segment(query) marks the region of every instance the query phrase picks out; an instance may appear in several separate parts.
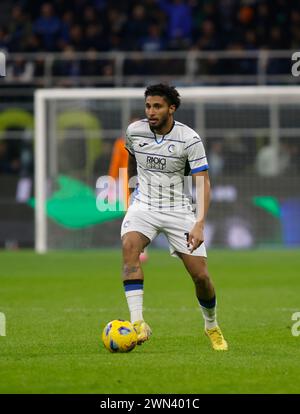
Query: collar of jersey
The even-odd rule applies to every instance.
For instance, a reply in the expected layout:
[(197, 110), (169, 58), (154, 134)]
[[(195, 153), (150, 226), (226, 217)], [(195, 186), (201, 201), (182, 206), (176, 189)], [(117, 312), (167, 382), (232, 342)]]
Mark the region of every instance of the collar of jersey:
[(172, 130), (175, 124), (175, 120), (173, 120), (173, 123), (170, 129), (167, 133), (163, 135), (161, 140), (159, 141), (158, 142), (156, 134), (151, 128), (150, 126), (150, 129), (153, 132), (156, 143), (158, 144), (162, 143), (166, 135), (168, 135)]

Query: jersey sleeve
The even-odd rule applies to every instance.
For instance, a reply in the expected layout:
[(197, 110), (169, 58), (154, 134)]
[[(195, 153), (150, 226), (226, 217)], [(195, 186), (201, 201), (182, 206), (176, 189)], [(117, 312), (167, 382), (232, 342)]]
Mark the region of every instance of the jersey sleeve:
[(187, 155), (187, 159), (189, 163), (191, 171), (192, 174), (203, 171), (208, 170), (209, 166), (207, 160), (204, 147), (201, 139), (198, 135), (194, 135), (187, 143), (185, 148)]
[(132, 138), (131, 137), (129, 128), (128, 126), (126, 133), (125, 147), (129, 152), (132, 155), (134, 155), (135, 152), (133, 148)]

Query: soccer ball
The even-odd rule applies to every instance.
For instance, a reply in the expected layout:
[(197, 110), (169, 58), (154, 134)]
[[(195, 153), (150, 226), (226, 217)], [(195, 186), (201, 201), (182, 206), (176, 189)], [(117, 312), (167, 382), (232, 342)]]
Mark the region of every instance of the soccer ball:
[(137, 334), (132, 324), (128, 321), (117, 319), (109, 322), (105, 327), (102, 334), (102, 340), (104, 345), (106, 349), (113, 353), (118, 352), (128, 352), (132, 351), (135, 347), (137, 343)]

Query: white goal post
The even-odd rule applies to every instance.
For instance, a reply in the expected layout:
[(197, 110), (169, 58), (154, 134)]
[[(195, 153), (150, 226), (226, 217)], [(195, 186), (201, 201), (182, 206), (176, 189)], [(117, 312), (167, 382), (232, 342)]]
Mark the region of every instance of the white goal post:
[[(214, 134), (221, 138), (222, 133), (227, 134), (223, 126), (217, 126), (218, 118), (223, 118), (223, 125), (226, 120), (226, 105), (245, 106), (245, 112), (248, 105), (257, 105), (258, 109), (262, 105), (266, 105), (268, 112), (265, 124), (255, 125), (255, 117), (249, 116), (249, 124), (247, 125), (247, 114), (243, 125), (228, 126), (234, 128), (235, 133), (242, 137), (248, 134), (257, 136), (257, 131), (263, 133), (264, 130), (270, 136), (270, 141), (274, 147), (278, 147), (281, 136), (300, 137), (300, 125), (281, 125), (280, 105), (293, 108), (296, 114), (300, 115), (300, 87), (288, 86), (277, 86), (263, 87), (259, 86), (243, 87), (238, 86), (234, 87), (177, 87), (184, 103), (188, 103), (190, 108), (195, 108), (194, 125), (190, 125), (205, 138)], [(48, 250), (47, 233), (46, 199), (47, 195), (47, 167), (52, 150), (50, 142), (56, 130), (49, 137), (49, 127), (54, 120), (49, 105), (63, 101), (66, 105), (73, 102), (91, 102), (95, 101), (100, 112), (102, 103), (114, 100), (119, 105), (121, 126), (116, 127), (112, 126), (112, 130), (120, 130), (120, 134), (125, 129), (131, 114), (127, 104), (132, 100), (139, 101), (140, 106), (143, 106), (143, 97), (145, 88), (78, 88), (73, 89), (42, 89), (36, 90), (34, 97), (35, 128), (35, 250), (39, 253), (44, 253)], [(210, 104), (216, 105), (213, 121), (209, 120), (210, 114)], [(208, 122), (216, 122), (216, 129), (212, 125), (208, 126)], [(223, 105), (219, 109), (218, 105)]]

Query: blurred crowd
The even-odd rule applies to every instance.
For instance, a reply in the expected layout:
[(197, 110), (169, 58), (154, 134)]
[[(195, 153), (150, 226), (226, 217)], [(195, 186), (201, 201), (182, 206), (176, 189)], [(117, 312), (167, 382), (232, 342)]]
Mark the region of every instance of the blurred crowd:
[(206, 147), (210, 170), (210, 175), (214, 177), (224, 175), (226, 176), (244, 174), (255, 174), (261, 177), (278, 177), (284, 175), (299, 175), (300, 171), (300, 143), (298, 138), (282, 138), (277, 145), (273, 143), (266, 137), (246, 137), (233, 136), (224, 138), (208, 138)]
[[(8, 61), (6, 83), (30, 84), (34, 80), (35, 85), (45, 86), (47, 74), (55, 77), (55, 85), (68, 86), (77, 85), (80, 77), (82, 84), (89, 86), (91, 81), (95, 86), (115, 86), (116, 63), (113, 59), (96, 57), (95, 52), (128, 51), (142, 52), (169, 51), (234, 51), (238, 53), (242, 51), (275, 50), (298, 50), (300, 43), (300, 4), (294, 1), (278, 0), (271, 1), (257, 0), (124, 0), (56, 0), (49, 2), (42, 0), (20, 0), (11, 7), (10, 15), (0, 27), (0, 48), (12, 52), (62, 52), (61, 57), (53, 60), (47, 69), (43, 58), (37, 57), (33, 60), (20, 57)], [(258, 71), (257, 59), (241, 57), (236, 59), (204, 58), (196, 64), (195, 75), (201, 76), (206, 75), (216, 76), (227, 75), (256, 75)], [(169, 75), (184, 75), (187, 69), (185, 60), (156, 59), (156, 65), (149, 65), (149, 61), (141, 56), (126, 58), (121, 72), (126, 76)], [(278, 75), (290, 73), (290, 58), (271, 58), (266, 65), (266, 74), (271, 75)], [(85, 52), (83, 59), (74, 58), (74, 52)], [(132, 85), (140, 86), (139, 80), (132, 80)]]
[[(94, 52), (127, 51), (183, 51), (188, 50), (211, 51), (297, 50), (300, 46), (300, 3), (295, 1), (279, 0), (268, 1), (260, 0), (130, 0), (55, 0), (51, 1), (39, 0), (18, 0), (11, 8), (9, 17), (0, 26), (0, 49), (10, 52), (62, 52), (64, 58), (55, 61), (52, 68), (54, 76), (66, 78), (69, 83), (72, 78), (80, 76), (91, 77), (97, 75), (112, 77), (114, 73), (114, 66), (107, 61), (100, 61), (95, 58)], [(231, 151), (231, 145), (221, 140), (212, 140), (208, 150), (211, 161), (211, 172), (216, 175), (248, 169), (244, 161), (246, 156), (250, 166), (255, 167), (258, 174), (265, 175), (263, 165), (270, 164), (270, 175), (276, 175), (292, 165), (299, 171), (299, 148), (290, 143), (281, 148), (285, 156), (280, 168), (272, 173), (276, 157), (265, 143), (260, 154), (256, 153), (259, 146), (249, 148), (245, 139)], [(21, 174), (25, 175), (32, 173), (33, 163), (27, 146), (8, 139), (0, 141), (0, 173)], [(12, 62), (8, 62), (6, 80), (10, 82), (15, 79), (28, 85), (33, 79), (43, 78), (45, 71), (45, 62), (43, 58), (33, 61), (18, 57)], [(216, 61), (208, 61), (200, 75), (207, 73), (218, 75), (231, 74), (238, 68), (239, 72), (248, 75), (256, 72), (256, 62), (250, 59), (242, 59), (238, 63), (233, 58), (230, 62)], [(152, 65), (138, 58), (125, 61), (124, 75), (146, 75), (150, 73), (159, 75), (163, 73), (163, 63)], [(275, 74), (283, 73), (283, 61), (270, 65), (270, 70)], [(88, 58), (84, 62), (71, 58), (74, 52), (87, 52)], [(173, 65), (166, 62), (168, 71), (180, 70), (178, 63)], [(68, 86), (67, 82), (58, 85)]]
[(6, 24), (0, 27), (0, 49), (6, 49), (11, 52), (63, 51), (72, 49), (76, 51), (139, 51), (178, 50), (232, 50), (243, 49), (247, 50), (266, 49), (293, 49), (300, 47), (300, 3), (295, 1), (277, 0), (270, 1), (258, 0), (202, 0), (145, 0), (141, 1), (131, 0), (127, 1), (89, 0), (55, 0), (47, 2), (43, 0), (22, 0), (15, 3)]
[[(15, 127), (13, 128), (8, 128), (0, 139), (0, 174), (17, 175), (21, 177), (25, 177), (32, 176), (33, 172), (33, 149), (31, 131)], [(18, 135), (18, 138), (10, 138), (10, 134)]]

